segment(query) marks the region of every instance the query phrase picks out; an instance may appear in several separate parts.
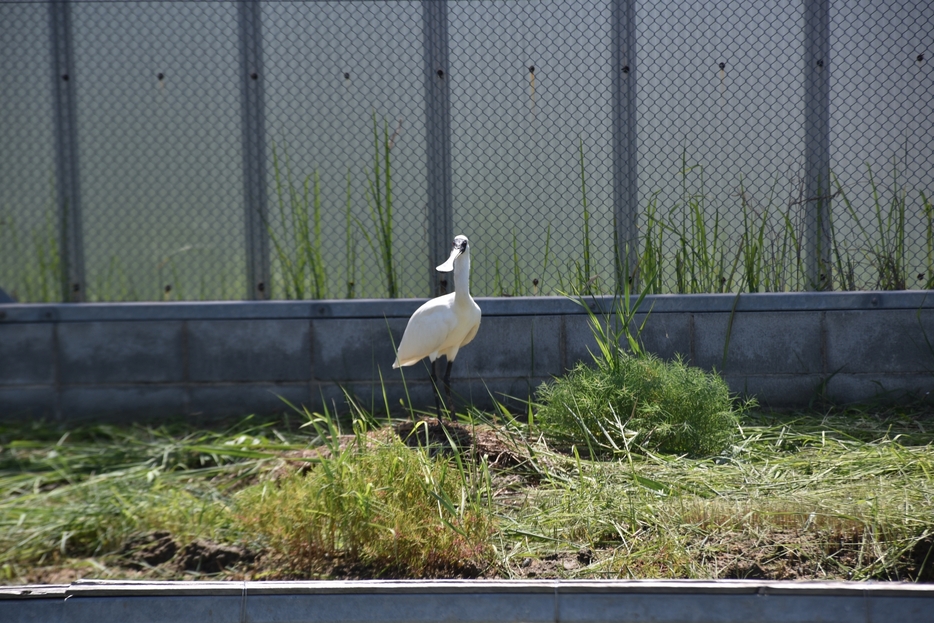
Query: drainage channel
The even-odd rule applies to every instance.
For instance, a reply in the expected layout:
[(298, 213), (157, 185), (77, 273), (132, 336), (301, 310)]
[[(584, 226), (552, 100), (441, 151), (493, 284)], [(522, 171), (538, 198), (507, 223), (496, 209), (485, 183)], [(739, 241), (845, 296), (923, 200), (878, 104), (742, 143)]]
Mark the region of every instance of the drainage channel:
[(302, 623), (728, 623), (767, 622), (913, 623), (934, 622), (934, 585), (883, 583), (728, 581), (466, 581), (455, 580), (417, 581), (203, 582), (142, 582), (85, 580), (66, 585), (16, 586), (0, 587), (0, 620), (4, 623), (215, 623)]

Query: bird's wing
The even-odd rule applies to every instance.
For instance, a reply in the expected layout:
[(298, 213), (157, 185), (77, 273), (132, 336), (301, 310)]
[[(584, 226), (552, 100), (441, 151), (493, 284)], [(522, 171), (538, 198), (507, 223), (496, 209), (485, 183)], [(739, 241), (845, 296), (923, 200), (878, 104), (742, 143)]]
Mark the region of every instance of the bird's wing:
[(471, 342), (475, 337), (477, 335), (480, 324), (479, 319), (473, 326), (467, 334), (464, 339), (459, 346), (463, 346)]
[(438, 350), (443, 344), (448, 335), (457, 327), (457, 316), (450, 307), (442, 303), (432, 305), (435, 299), (424, 306), (418, 309), (409, 320), (398, 349), (397, 366), (404, 366), (411, 365)]

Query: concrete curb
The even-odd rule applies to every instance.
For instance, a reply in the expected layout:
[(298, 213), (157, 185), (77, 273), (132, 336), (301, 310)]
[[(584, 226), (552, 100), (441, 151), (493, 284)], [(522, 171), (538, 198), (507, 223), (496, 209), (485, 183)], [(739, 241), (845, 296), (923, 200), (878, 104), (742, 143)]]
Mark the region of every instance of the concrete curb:
[[(345, 390), (367, 407), (383, 408), (383, 390), (391, 406), (410, 400), (417, 408), (434, 404), (426, 364), (392, 371), (393, 343), (398, 343), (408, 317), (423, 300), (388, 300), (0, 305), (0, 418), (127, 420), (181, 415), (210, 417), (283, 412), (283, 400), (312, 409), (344, 400)], [(647, 349), (664, 358), (680, 356), (691, 364), (720, 371), (734, 392), (756, 396), (765, 406), (804, 407), (819, 396), (835, 402), (862, 401), (881, 395), (892, 399), (927, 396), (934, 388), (934, 296), (925, 291), (720, 295), (662, 295), (646, 297), (640, 310), (649, 314), (641, 337)], [(479, 298), (484, 317), (477, 339), (461, 351), (454, 369), (454, 387), (463, 399), (485, 409), (496, 401), (527, 400), (541, 384), (590, 359), (596, 347), (585, 306), (561, 297)], [(582, 301), (600, 316), (614, 307), (613, 298), (599, 297)]]

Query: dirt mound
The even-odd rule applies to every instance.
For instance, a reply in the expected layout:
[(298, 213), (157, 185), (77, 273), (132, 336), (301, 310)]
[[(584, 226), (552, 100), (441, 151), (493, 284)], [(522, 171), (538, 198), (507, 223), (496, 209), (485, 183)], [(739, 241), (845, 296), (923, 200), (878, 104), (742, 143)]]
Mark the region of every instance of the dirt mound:
[(218, 544), (208, 540), (197, 539), (180, 548), (169, 531), (156, 531), (130, 539), (119, 553), (120, 566), (138, 571), (155, 568), (163, 565), (182, 571), (210, 574), (219, 573), (229, 568), (244, 564), (251, 564), (255, 559), (255, 555), (247, 549), (236, 546)]
[(158, 531), (136, 537), (128, 541), (119, 553), (122, 560), (121, 565), (136, 570), (141, 570), (148, 567), (154, 567), (172, 560), (178, 551), (178, 546), (168, 531)]
[(504, 435), (487, 425), (470, 426), (448, 421), (441, 423), (431, 417), (414, 421), (405, 421), (395, 424), (393, 428), (396, 434), (408, 447), (428, 447), (432, 454), (450, 454), (455, 447), (459, 451), (473, 457), (486, 457), (491, 468), (505, 468), (519, 466), (529, 459), (519, 447), (509, 441)]
[(184, 547), (176, 557), (175, 564), (180, 570), (211, 574), (218, 573), (240, 564), (248, 564), (254, 561), (255, 555), (245, 548), (234, 546), (217, 544), (207, 540), (197, 539)]

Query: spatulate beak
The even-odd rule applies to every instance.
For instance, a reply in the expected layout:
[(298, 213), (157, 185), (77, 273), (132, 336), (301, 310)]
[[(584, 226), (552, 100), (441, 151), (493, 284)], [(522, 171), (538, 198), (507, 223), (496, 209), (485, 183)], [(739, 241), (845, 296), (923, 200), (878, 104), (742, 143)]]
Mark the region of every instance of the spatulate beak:
[(454, 263), (457, 258), (463, 253), (463, 249), (454, 246), (448, 259), (442, 264), (436, 267), (437, 272), (452, 272), (454, 269)]

